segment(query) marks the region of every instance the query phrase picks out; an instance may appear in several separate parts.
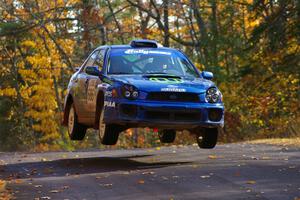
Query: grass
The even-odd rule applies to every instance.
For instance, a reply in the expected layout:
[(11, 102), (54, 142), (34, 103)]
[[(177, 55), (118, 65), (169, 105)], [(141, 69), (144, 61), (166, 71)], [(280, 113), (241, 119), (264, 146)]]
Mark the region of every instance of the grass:
[(300, 149), (300, 137), (295, 137), (297, 138), (277, 138), (265, 139), (261, 139), (250, 141), (247, 143), (254, 144), (268, 144), (275, 145), (284, 146), (299, 147)]

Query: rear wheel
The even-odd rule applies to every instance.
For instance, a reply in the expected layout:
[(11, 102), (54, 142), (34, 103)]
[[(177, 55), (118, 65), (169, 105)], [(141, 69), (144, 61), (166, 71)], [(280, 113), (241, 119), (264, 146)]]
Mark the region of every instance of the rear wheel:
[(176, 131), (171, 129), (165, 129), (167, 130), (163, 130), (159, 131), (158, 135), (161, 142), (164, 143), (173, 143), (176, 137)]
[(118, 126), (110, 124), (112, 125), (105, 124), (103, 119), (104, 115), (104, 110), (103, 108), (100, 114), (99, 123), (99, 129), (98, 131), (100, 140), (102, 144), (107, 145), (114, 145), (116, 144), (118, 140), (119, 134), (120, 131)]
[(218, 132), (219, 132), (218, 128), (204, 128), (200, 133), (196, 135), (197, 142), (199, 147), (205, 149), (211, 149), (215, 147), (217, 143), (218, 136)]
[(71, 140), (83, 140), (85, 136), (87, 128), (83, 125), (79, 123), (78, 124), (78, 119), (75, 111), (74, 106), (72, 103), (69, 110), (68, 119), (68, 130), (69, 136)]

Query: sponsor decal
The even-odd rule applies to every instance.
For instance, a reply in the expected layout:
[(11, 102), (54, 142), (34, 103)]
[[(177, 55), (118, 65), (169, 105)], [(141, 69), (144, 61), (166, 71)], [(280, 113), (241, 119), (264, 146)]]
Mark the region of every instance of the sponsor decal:
[(87, 106), (91, 109), (93, 109), (93, 106), (96, 105), (96, 92), (97, 80), (95, 79), (91, 79), (91, 81), (90, 79), (88, 83), (87, 94)]
[(171, 55), (171, 53), (170, 52), (160, 51), (149, 50), (137, 49), (129, 49), (125, 51), (125, 54), (156, 54), (167, 55)]
[(173, 88), (167, 87), (169, 88), (161, 88), (161, 91), (166, 92), (186, 92), (186, 89), (182, 88)]
[(115, 102), (109, 101), (104, 101), (104, 107), (110, 107), (115, 108)]
[(105, 97), (112, 97), (112, 91), (106, 91), (105, 93)]
[(169, 84), (176, 84), (183, 83), (183, 80), (182, 80), (178, 78), (174, 78), (170, 77), (171, 78), (156, 77), (153, 77), (149, 78), (150, 81), (162, 83)]

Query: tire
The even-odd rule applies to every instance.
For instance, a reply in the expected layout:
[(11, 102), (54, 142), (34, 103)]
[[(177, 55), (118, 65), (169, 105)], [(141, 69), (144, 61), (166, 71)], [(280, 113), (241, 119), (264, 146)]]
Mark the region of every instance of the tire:
[(196, 137), (199, 148), (206, 149), (211, 149), (215, 147), (217, 143), (218, 135), (219, 131), (218, 128), (204, 128), (202, 132), (202, 133), (196, 135)]
[(159, 131), (158, 135), (161, 142), (164, 143), (173, 143), (176, 137), (176, 131), (171, 129), (167, 129), (165, 130)]
[(99, 133), (99, 138), (102, 144), (107, 145), (114, 145), (116, 144), (118, 140), (119, 134), (121, 132), (119, 127), (116, 125), (111, 124), (109, 125), (104, 123), (103, 119), (104, 113), (104, 109), (102, 109), (101, 113), (100, 113), (98, 135)]
[(86, 134), (86, 130), (87, 130), (86, 126), (83, 125), (79, 123), (78, 122), (77, 113), (76, 115), (75, 109), (73, 104), (71, 104), (70, 107), (68, 115), (68, 130), (69, 136), (71, 140), (79, 140), (79, 141), (83, 140)]

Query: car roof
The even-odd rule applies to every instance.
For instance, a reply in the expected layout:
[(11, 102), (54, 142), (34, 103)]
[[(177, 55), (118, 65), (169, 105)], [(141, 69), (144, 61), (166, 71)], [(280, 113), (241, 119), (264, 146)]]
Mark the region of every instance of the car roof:
[(159, 49), (172, 50), (176, 50), (176, 49), (164, 47), (159, 47), (155, 48), (151, 47), (133, 47), (129, 45), (103, 45), (105, 46), (101, 46), (97, 47), (97, 51), (99, 49), (105, 48), (116, 49)]
[(160, 49), (171, 50), (176, 51), (176, 49), (170, 48), (165, 47), (157, 42), (158, 41), (153, 40), (141, 39), (134, 39), (127, 45), (108, 45), (100, 46), (94, 50), (104, 49), (102, 48), (119, 49), (155, 49)]

